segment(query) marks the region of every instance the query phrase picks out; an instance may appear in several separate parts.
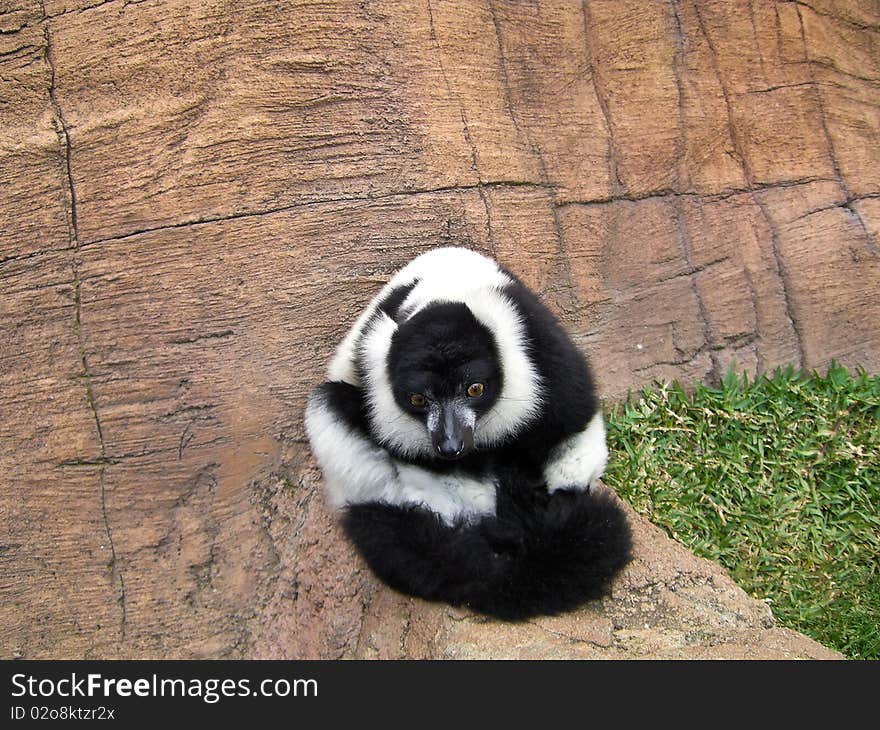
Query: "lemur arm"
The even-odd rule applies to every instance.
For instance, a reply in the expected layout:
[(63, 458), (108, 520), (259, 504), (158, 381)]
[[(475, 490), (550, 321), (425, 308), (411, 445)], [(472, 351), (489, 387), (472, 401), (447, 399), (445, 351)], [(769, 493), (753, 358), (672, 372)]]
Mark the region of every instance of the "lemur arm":
[(561, 488), (589, 489), (604, 472), (608, 459), (608, 452), (603, 414), (599, 409), (583, 430), (565, 439), (551, 451), (543, 468), (548, 491), (552, 492)]
[(305, 424), (313, 452), (323, 472), (328, 495), (333, 506), (339, 508), (347, 504), (382, 499), (397, 482), (396, 468), (389, 454), (369, 437), (361, 389), (347, 382), (330, 381), (318, 386), (309, 398), (305, 416)]
[[(535, 359), (542, 380), (543, 408), (539, 421), (518, 437), (517, 444), (534, 463), (538, 462), (550, 493), (564, 487), (587, 490), (603, 473), (608, 459), (604, 421), (601, 404), (596, 394), (593, 376), (585, 358), (544, 304), (513, 275), (509, 274), (514, 282), (505, 291), (520, 313), (533, 346), (532, 355)], [(555, 445), (547, 449), (548, 439), (552, 443), (555, 438)]]

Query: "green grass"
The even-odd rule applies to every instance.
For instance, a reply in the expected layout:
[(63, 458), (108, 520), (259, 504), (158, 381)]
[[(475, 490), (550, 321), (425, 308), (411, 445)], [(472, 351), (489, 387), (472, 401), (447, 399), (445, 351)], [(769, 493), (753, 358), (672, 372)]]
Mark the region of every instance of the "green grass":
[(608, 413), (609, 445), (612, 455), (604, 480), (637, 509), (699, 555), (720, 562), (752, 597), (768, 601), (778, 621), (854, 658), (880, 658), (880, 378), (832, 365), (825, 377), (782, 369), (752, 381), (730, 372), (719, 389), (700, 385), (690, 394), (676, 384), (655, 386)]

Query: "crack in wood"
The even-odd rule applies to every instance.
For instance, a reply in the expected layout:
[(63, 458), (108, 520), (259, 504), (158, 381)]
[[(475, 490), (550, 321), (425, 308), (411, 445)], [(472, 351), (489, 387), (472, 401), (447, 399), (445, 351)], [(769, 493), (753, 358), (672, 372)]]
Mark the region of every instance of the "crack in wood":
[(476, 188), (483, 204), (486, 216), (486, 231), (488, 243), (493, 256), (495, 255), (495, 249), (491, 219), (491, 208), (483, 184), (483, 178), (480, 168), (478, 151), (471, 135), (464, 104), (460, 96), (454, 93), (443, 62), (444, 52), (436, 32), (432, 8), (430, 0), (426, 0), (428, 14), (430, 38), (439, 55), (438, 65), (446, 87), (447, 93), (450, 97), (455, 99), (458, 105), (462, 124), (464, 137), (471, 151), (471, 166), (477, 178)]
[(781, 286), (785, 311), (795, 337), (800, 367), (805, 365), (805, 352), (803, 335), (800, 324), (795, 314), (791, 295), (792, 285), (790, 273), (780, 251), (779, 234), (765, 203), (755, 190), (756, 182), (733, 119), (733, 109), (729, 91), (720, 68), (717, 51), (705, 24), (698, 0), (693, 0), (692, 5), (700, 32), (705, 39), (709, 49), (710, 63), (717, 79), (726, 110), (728, 132), (733, 149), (732, 155), (740, 165), (752, 199), (759, 209), (769, 229), (771, 236), (771, 251), (776, 264), (777, 272)]
[(487, 189), (528, 188), (547, 190), (556, 187), (542, 182), (500, 180), (471, 185), (456, 185), (398, 191), (366, 196), (348, 196), (307, 200), (268, 209), (213, 216), (144, 228), (112, 236), (81, 242), (80, 248), (124, 240), (135, 236), (170, 230), (285, 213), (305, 208), (325, 205), (380, 202), (398, 198), (435, 194), (456, 194), (479, 191), (480, 187)]
[(775, 222), (771, 216), (767, 205), (757, 193), (753, 198), (770, 232), (770, 251), (776, 266), (776, 272), (781, 286), (784, 310), (795, 335), (795, 342), (797, 347), (800, 367), (806, 367), (806, 357), (802, 330), (799, 322), (796, 318), (793, 308), (790, 293), (792, 286), (792, 278), (780, 250), (780, 238)]
[[(697, 274), (702, 272), (711, 270), (721, 264), (731, 261), (731, 256), (727, 255), (696, 266), (691, 263), (687, 257), (693, 254), (686, 254), (686, 261), (688, 261), (688, 270), (679, 272), (653, 280), (652, 283), (657, 284), (673, 281), (678, 279), (692, 277)], [(673, 260), (679, 260), (681, 256), (676, 256)], [(685, 246), (682, 246), (683, 251)], [(682, 243), (680, 238), (680, 244)]]
[(13, 35), (31, 26), (26, 22), (21, 25), (15, 28), (8, 29), (4, 29), (0, 28), (0, 36), (9, 35)]
[[(118, 454), (109, 454), (88, 458), (77, 457), (60, 461), (54, 464), (56, 468), (79, 467), (90, 467), (106, 465), (116, 465), (130, 459), (136, 459), (156, 455), (170, 455), (176, 449), (168, 448), (161, 448), (157, 449), (145, 449), (140, 451)], [(48, 460), (41, 460), (35, 463), (49, 463)]]
[(592, 25), (591, 15), (587, 0), (583, 0), (581, 5), (583, 20), (585, 54), (594, 92), (601, 111), (608, 141), (607, 161), (613, 194), (620, 195), (625, 192), (625, 188), (621, 180), (617, 161), (618, 155), (616, 144), (613, 134), (613, 127), (606, 89), (599, 76), (598, 70), (593, 55), (594, 35), (591, 31)]
[(29, 54), (22, 54), (19, 56), (15, 55), (22, 51), (26, 50), (32, 53), (39, 48), (30, 43), (26, 43), (11, 50), (0, 52), (0, 59), (6, 61), (13, 60), (17, 60), (24, 57)]
[[(507, 114), (514, 126), (518, 137), (522, 137), (533, 153), (539, 156), (528, 134), (521, 130), (514, 108), (509, 80), (507, 73), (500, 25), (494, 4), (491, 0), (487, 0), (489, 10), (491, 15), (497, 48), (499, 56), (499, 67), (504, 95), (505, 107)], [(546, 179), (546, 173), (542, 176)]]
[(532, 138), (527, 129), (521, 128), (513, 101), (507, 62), (504, 51), (503, 34), (496, 10), (494, 0), (487, 0), (494, 28), (499, 59), (499, 67), (508, 113), (515, 128), (525, 141), (538, 163), (542, 183), (550, 192), (550, 208), (557, 245), (557, 268), (563, 281), (562, 291), (569, 296), (567, 306), (574, 310), (578, 310), (579, 304), (575, 293), (576, 289), (566, 246), (559, 213), (560, 208), (555, 185), (551, 184), (546, 162), (539, 146)]
[(169, 340), (169, 344), (191, 344), (205, 340), (214, 339), (224, 339), (234, 335), (234, 331), (230, 329), (222, 331), (195, 335), (186, 337), (173, 338)]
[(758, 53), (758, 58), (762, 77), (766, 82), (767, 76), (764, 59), (764, 55), (759, 42), (759, 38), (758, 34), (753, 0), (748, 0), (748, 7), (750, 23), (752, 31), (752, 38)]
[[(57, 97), (56, 72), (52, 49), (51, 25), (47, 22), (44, 26), (45, 52), (45, 61), (50, 73), (49, 98), (53, 113), (53, 122), (64, 157), (64, 174), (67, 193), (68, 230), (71, 254), (72, 285), (74, 294), (74, 326), (82, 369), (82, 377), (86, 392), (86, 399), (94, 422), (99, 444), (100, 458), (96, 460), (100, 492), (100, 508), (110, 553), (109, 569), (112, 583), (114, 578), (119, 581), (120, 631), (120, 641), (125, 642), (127, 619), (126, 591), (124, 576), (118, 564), (118, 559), (107, 507), (106, 468), (109, 462), (102, 423), (97, 407), (82, 327), (82, 303), (79, 264), (80, 247), (76, 191), (71, 163), (72, 145), (69, 129)], [(47, 19), (45, 3), (41, 1), (44, 19)]]
[[(679, 191), (672, 189), (664, 189), (647, 192), (643, 194), (605, 197), (588, 200), (569, 200), (559, 203), (558, 207), (563, 208), (569, 206), (598, 206), (619, 203), (638, 203), (646, 201), (660, 201), (672, 198), (683, 198), (706, 202), (717, 202), (741, 195), (752, 195), (759, 192), (790, 188), (821, 182), (835, 182), (834, 178), (814, 177), (771, 183), (758, 183), (754, 185), (742, 188), (731, 188), (713, 193), (702, 193), (694, 191)], [(857, 199), (873, 197), (871, 194)]]
[[(711, 348), (715, 343), (715, 337), (710, 316), (701, 291), (698, 285), (693, 256), (693, 247), (684, 219), (680, 198), (675, 198), (673, 205), (673, 215), (678, 233), (679, 243), (685, 261), (689, 271), (691, 287), (695, 297), (702, 322), (702, 333), (704, 345), (695, 352), (694, 358), (705, 346)], [(712, 357), (712, 369), (709, 375), (714, 383), (720, 380), (716, 360)]]
[(798, 61), (784, 62), (780, 65), (787, 66), (795, 66), (810, 65), (820, 67), (849, 78), (875, 85), (880, 84), (880, 76), (875, 77), (862, 75), (847, 71), (839, 67), (830, 59), (815, 58), (808, 61)]
[[(702, 322), (703, 345), (693, 355), (692, 359), (696, 357), (702, 349), (713, 346), (715, 338), (710, 315), (696, 277), (697, 269), (694, 263), (693, 245), (688, 231), (682, 206), (682, 193), (685, 187), (683, 177), (688, 176), (687, 161), (687, 128), (684, 101), (683, 76), (686, 68), (686, 56), (685, 37), (682, 24), (679, 3), (675, 0), (670, 0), (670, 8), (672, 12), (673, 28), (676, 49), (672, 61), (672, 69), (676, 85), (679, 129), (676, 141), (676, 161), (675, 190), (676, 194), (672, 199), (673, 216), (678, 234), (679, 246), (688, 269), (687, 273)], [(710, 354), (711, 369), (709, 376), (714, 383), (720, 379), (717, 360)], [(708, 265), (699, 269), (705, 270)]]
[[(670, 0), (670, 7), (672, 11), (673, 31), (676, 48), (672, 63), (672, 68), (677, 90), (677, 97), (679, 132), (675, 142), (676, 148), (676, 192), (681, 193), (690, 187), (689, 180), (689, 173), (687, 165), (687, 128), (684, 96), (683, 77), (687, 70), (685, 35), (682, 24), (678, 0)], [(688, 179), (687, 185), (683, 179)]]
[(193, 422), (187, 423), (180, 437), (178, 448), (178, 461), (182, 460), (183, 452), (186, 447), (195, 437), (195, 433), (189, 433), (194, 420)]
[(760, 345), (762, 338), (760, 334), (761, 329), (761, 318), (757, 303), (757, 293), (751, 273), (748, 267), (744, 265), (741, 269), (746, 281), (746, 284), (750, 292), (750, 301), (752, 306), (754, 321), (754, 340), (756, 344), (754, 350), (756, 358), (756, 371), (759, 373), (764, 371), (764, 358)]
[(51, 253), (75, 251), (75, 247), (71, 246), (65, 246), (54, 249), (42, 249), (22, 254), (13, 254), (0, 258), (0, 267), (8, 263), (13, 263), (30, 259), (38, 256), (51, 254)]
[[(683, 78), (687, 68), (686, 58), (687, 54), (686, 39), (682, 22), (679, 0), (670, 0), (676, 49), (672, 64), (678, 94), (679, 134), (676, 143), (676, 156), (677, 162), (675, 192), (672, 196), (674, 217), (679, 236), (679, 245), (688, 268), (687, 272), (659, 280), (664, 281), (687, 276), (690, 280), (703, 325), (702, 330), (704, 342), (685, 362), (691, 362), (703, 353), (708, 353), (711, 364), (709, 376), (713, 382), (719, 382), (721, 377), (720, 366), (716, 353), (723, 350), (738, 349), (731, 338), (724, 338), (727, 343), (720, 343), (696, 275), (730, 260), (729, 254), (701, 265), (695, 265), (693, 244), (688, 231), (681, 200), (694, 197), (685, 191), (683, 179), (688, 177), (686, 152), (687, 128), (684, 101)], [(755, 301), (755, 291), (749, 282), (749, 303), (755, 315), (755, 327), (757, 327), (757, 307)], [(748, 344), (757, 338), (757, 332), (748, 333)], [(754, 16), (751, 1), (749, 6), (754, 32)], [(740, 269), (745, 271), (747, 267), (740, 265)]]
[(853, 203), (857, 203), (863, 200), (879, 198), (880, 194), (871, 194), (867, 195), (850, 197), (840, 202), (831, 203), (821, 207), (809, 210), (791, 219), (791, 223), (803, 220), (814, 215), (832, 210), (841, 209), (850, 215), (852, 212), (851, 207)]
[(874, 255), (880, 255), (880, 248), (859, 213), (851, 204), (853, 196), (841, 168), (827, 121), (827, 117), (823, 97), (809, 55), (804, 23), (800, 3), (795, 3), (798, 19), (804, 59), (808, 69), (815, 102), (819, 111), (819, 118), (832, 168), (845, 197), (845, 201), (839, 207), (847, 213), (849, 218), (859, 228), (867, 249)]
[(798, 82), (775, 85), (760, 89), (749, 90), (745, 93), (752, 94), (762, 94), (771, 93), (777, 90), (795, 88), (805, 86), (811, 86), (812, 82)]
[(826, 11), (821, 11), (802, 0), (777, 0), (781, 3), (795, 5), (799, 14), (801, 6), (808, 9), (817, 15), (850, 25), (861, 31), (876, 32), (880, 32), (880, 24), (867, 24), (859, 22), (843, 16), (838, 16)]
[(784, 58), (783, 49), (784, 45), (783, 40), (782, 25), (779, 10), (779, 3), (773, 2), (775, 38), (776, 44), (776, 59), (780, 66), (784, 64)]
[[(396, 198), (426, 195), (459, 194), (478, 191), (479, 185), (446, 186), (396, 191), (375, 195), (317, 198), (268, 209), (213, 216), (143, 228), (112, 236), (80, 242), (79, 249), (128, 239), (133, 237), (171, 230), (286, 213), (304, 208), (338, 204), (382, 202)], [(638, 195), (607, 196), (586, 200), (567, 200), (554, 203), (555, 208), (563, 209), (568, 206), (583, 206), (606, 205), (621, 202), (633, 203), (679, 196), (698, 199), (708, 202), (716, 202), (740, 195), (769, 190), (781, 189), (819, 182), (834, 182), (833, 178), (809, 177), (778, 182), (757, 184), (751, 187), (726, 189), (715, 193), (683, 192), (665, 189)], [(548, 182), (499, 180), (484, 182), (480, 185), (487, 190), (514, 188), (531, 188), (548, 192), (555, 192), (559, 186)], [(866, 195), (857, 199), (869, 198), (874, 196)]]
[(184, 420), (190, 422), (215, 420), (215, 416), (211, 412), (219, 405), (215, 403), (204, 403), (206, 404), (185, 405), (163, 414), (156, 419), (161, 423), (176, 422)]
[[(760, 340), (760, 335), (756, 332), (747, 332), (724, 337), (725, 342), (718, 342), (713, 344), (705, 343), (689, 354), (678, 348), (674, 348), (683, 356), (677, 359), (669, 360), (658, 360), (651, 363), (633, 368), (633, 373), (640, 374), (659, 366), (667, 366), (680, 367), (692, 363), (704, 354), (709, 357), (712, 369), (711, 373), (720, 372), (720, 364), (716, 356), (721, 353), (736, 353), (754, 344)], [(757, 356), (758, 347), (753, 348)]]
[(26, 21), (16, 28), (9, 30), (0, 29), (0, 35), (12, 35), (26, 29), (45, 24), (52, 20), (73, 14), (79, 14), (113, 3), (117, 3), (121, 2), (123, 9), (131, 5), (138, 5), (145, 0), (104, 0), (93, 5), (86, 6), (79, 8), (73, 8), (65, 9), (57, 13), (50, 14), (46, 11), (45, 4), (45, 0), (41, 0), (41, 17), (32, 22)]

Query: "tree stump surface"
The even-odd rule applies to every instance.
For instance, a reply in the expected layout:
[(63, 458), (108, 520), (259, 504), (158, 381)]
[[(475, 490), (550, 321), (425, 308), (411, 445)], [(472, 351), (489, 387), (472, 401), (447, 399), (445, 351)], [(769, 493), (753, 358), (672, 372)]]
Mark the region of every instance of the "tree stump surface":
[(432, 246), (461, 244), (491, 254), (541, 294), (592, 360), (604, 398), (615, 399), (655, 379), (714, 380), (732, 364), (751, 373), (787, 364), (823, 368), (832, 361), (880, 370), (880, 9), (875, 2), (738, 0), (531, 2), (418, 0), (324, 2), (19, 0), (0, 4), (0, 621), (0, 657), (251, 657), (818, 657), (836, 654), (776, 625), (766, 605), (749, 599), (716, 565), (695, 558), (633, 514), (638, 553), (609, 598), (566, 616), (511, 625), (404, 598), (380, 586), (356, 557), (325, 507), (302, 427), (305, 398), (352, 320), (398, 267)]

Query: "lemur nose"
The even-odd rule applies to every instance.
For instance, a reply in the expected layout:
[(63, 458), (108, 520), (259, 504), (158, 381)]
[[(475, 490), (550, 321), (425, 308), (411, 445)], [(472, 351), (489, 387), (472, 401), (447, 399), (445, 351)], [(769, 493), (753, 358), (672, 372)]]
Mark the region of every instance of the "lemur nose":
[(462, 453), (464, 446), (463, 440), (447, 438), (439, 443), (436, 448), (441, 456), (448, 459), (453, 459), (457, 457)]

